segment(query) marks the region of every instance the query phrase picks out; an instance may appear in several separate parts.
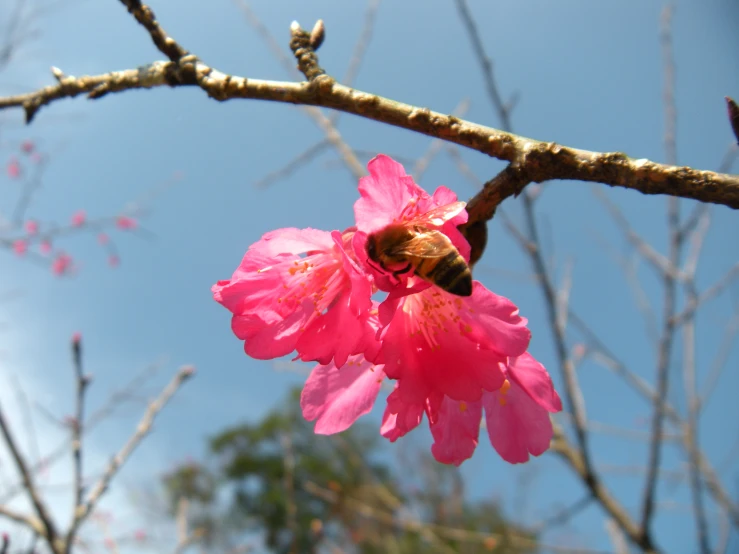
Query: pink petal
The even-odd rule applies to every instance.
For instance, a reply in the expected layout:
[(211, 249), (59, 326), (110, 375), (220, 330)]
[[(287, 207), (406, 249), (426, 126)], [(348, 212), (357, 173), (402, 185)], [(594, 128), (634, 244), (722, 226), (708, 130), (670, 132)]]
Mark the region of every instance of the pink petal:
[(527, 352), (516, 358), (509, 359), (508, 369), (510, 378), (520, 386), (522, 390), (538, 404), (548, 412), (555, 413), (562, 410), (561, 400), (554, 388), (551, 378), (542, 364)]
[(467, 403), (455, 401), (445, 397), (439, 410), (437, 421), (430, 426), (434, 441), (432, 448), (432, 453), (435, 459), (441, 463), (459, 465), (465, 460), (471, 457), (478, 443), (479, 429), (482, 416), (482, 402)]
[(482, 401), (485, 413), (488, 435), (493, 446), (500, 456), (510, 463), (526, 463), (530, 455), (539, 456), (549, 448), (553, 431), (548, 412), (528, 396), (515, 382), (511, 382), (510, 388), (505, 394), (500, 391), (484, 393)]
[(423, 190), (414, 183), (412, 177), (408, 176), (402, 165), (386, 155), (380, 154), (371, 160), (368, 165), (369, 176), (362, 177), (359, 182), (360, 199), (356, 201), (354, 208), (357, 227), (360, 231), (370, 233), (385, 226), (402, 212), (413, 196), (428, 196)]
[(532, 334), (526, 326), (529, 321), (519, 315), (518, 308), (508, 299), (498, 295), (487, 289), (477, 281), (473, 281), (473, 295), (463, 301), (468, 309), (460, 311), (464, 321), (469, 325), (471, 338), (488, 348), (494, 349), (507, 356), (518, 356), (523, 354), (528, 347)]
[(310, 323), (297, 341), (296, 348), (302, 361), (317, 361), (322, 364), (328, 364), (332, 358), (340, 369), (351, 355), (364, 354), (366, 348), (375, 342), (376, 328), (370, 325), (367, 313), (361, 314), (355, 314), (350, 305), (351, 294), (346, 293), (339, 298), (326, 313), (319, 316)]
[(383, 417), (381, 429), (381, 435), (393, 442), (400, 438), (419, 425), (423, 416), (425, 406), (421, 403), (407, 403), (402, 401), (397, 395), (397, 390), (390, 394), (387, 400), (387, 405)]
[(346, 430), (361, 416), (371, 411), (385, 376), (381, 366), (376, 366), (364, 360), (362, 356), (352, 356), (348, 363), (339, 370), (334, 364), (316, 366), (309, 376), (301, 395), (301, 406), (305, 420), (316, 421), (315, 430), (317, 434), (332, 434)]
[(294, 228), (282, 228), (263, 235), (260, 241), (252, 245), (250, 249), (258, 252), (266, 258), (288, 254), (298, 254), (323, 250), (330, 250), (334, 244), (330, 232), (309, 228), (302, 229)]

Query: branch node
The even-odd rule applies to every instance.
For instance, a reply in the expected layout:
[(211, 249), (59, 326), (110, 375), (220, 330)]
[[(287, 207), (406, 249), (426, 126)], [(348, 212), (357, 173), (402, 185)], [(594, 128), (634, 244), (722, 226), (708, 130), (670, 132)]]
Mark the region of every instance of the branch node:
[(290, 47), (298, 63), (298, 68), (305, 76), (311, 82), (321, 75), (326, 73), (319, 65), (317, 56), (315, 52), (315, 48), (312, 42), (313, 33), (316, 33), (316, 40), (320, 39), (319, 46), (322, 41), (325, 34), (325, 28), (322, 21), (319, 20), (310, 35), (302, 29), (297, 21), (293, 22), (290, 27), (291, 36)]

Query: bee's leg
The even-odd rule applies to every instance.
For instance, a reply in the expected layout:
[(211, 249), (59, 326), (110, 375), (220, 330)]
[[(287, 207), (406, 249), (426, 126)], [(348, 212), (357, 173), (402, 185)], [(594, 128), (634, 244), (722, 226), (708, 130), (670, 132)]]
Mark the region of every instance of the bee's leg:
[(408, 265), (396, 271), (392, 272), (392, 274), (397, 280), (399, 284), (401, 282), (400, 277), (400, 276), (408, 273), (412, 271), (413, 267), (411, 263), (408, 263)]

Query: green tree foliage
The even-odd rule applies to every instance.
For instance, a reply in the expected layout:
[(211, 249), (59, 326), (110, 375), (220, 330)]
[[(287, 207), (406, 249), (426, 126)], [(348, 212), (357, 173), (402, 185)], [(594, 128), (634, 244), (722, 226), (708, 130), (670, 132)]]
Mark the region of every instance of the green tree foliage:
[(354, 552), (362, 554), (433, 552), (470, 554), (485, 553), (533, 553), (537, 551), (535, 536), (506, 520), (499, 504), (488, 502), (471, 502), (465, 498), (463, 482), (457, 468), (440, 465), (427, 455), (411, 455), (409, 460), (393, 463), (374, 426), (358, 424), (342, 434), (330, 437), (315, 435), (311, 423), (304, 421), (299, 408), (299, 391), (293, 391), (281, 409), (273, 411), (257, 424), (244, 424), (226, 429), (210, 440), (211, 459), (207, 465), (188, 463), (164, 477), (164, 485), (172, 516), (185, 498), (190, 508), (187, 522), (212, 549), (218, 546), (231, 548), (240, 541), (260, 536), (269, 549), (278, 554), (336, 552)]

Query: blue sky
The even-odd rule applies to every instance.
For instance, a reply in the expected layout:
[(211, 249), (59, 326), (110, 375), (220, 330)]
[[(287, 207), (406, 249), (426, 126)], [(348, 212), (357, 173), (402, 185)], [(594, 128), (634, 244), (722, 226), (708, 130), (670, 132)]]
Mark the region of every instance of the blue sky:
[[(87, 368), (96, 376), (90, 399), (94, 406), (146, 365), (165, 355), (168, 361), (143, 392), (151, 396), (182, 363), (193, 363), (199, 370), (158, 420), (155, 431), (124, 471), (122, 495), (189, 455), (201, 454), (206, 436), (231, 423), (256, 420), (280, 402), (289, 386), (300, 383), (303, 377), (245, 357), (240, 343), (230, 334), (229, 314), (211, 299), (210, 285), (230, 276), (248, 246), (269, 230), (288, 226), (342, 229), (352, 224), (357, 182), (328, 150), (289, 177), (263, 190), (253, 184), (323, 137), (311, 120), (295, 106), (243, 101), (216, 103), (196, 89), (162, 89), (110, 95), (99, 101), (64, 101), (42, 109), (32, 127), (23, 128), (20, 111), (0, 113), (1, 160), (26, 137), (52, 153), (42, 187), (28, 216), (62, 223), (81, 207), (92, 217), (117, 214), (125, 205), (182, 172), (183, 178), (153, 201), (151, 215), (141, 222), (151, 235), (116, 234), (122, 266), (111, 271), (92, 234), (68, 239), (64, 246), (85, 265), (74, 279), (54, 279), (47, 270), (0, 250), (0, 293), (21, 289), (23, 297), (0, 304), (2, 375), (18, 374), (29, 393), (59, 415), (70, 412), (72, 391), (67, 340), (75, 330), (84, 333)], [(512, 3), (470, 2), (504, 97), (521, 93), (513, 118), (514, 130), (523, 135), (591, 150), (616, 151), (663, 162), (662, 62), (658, 40), (659, 2), (541, 2)], [(572, 263), (572, 306), (635, 373), (652, 380), (656, 358), (627, 283), (611, 253), (630, 255), (628, 247), (592, 191), (601, 185), (556, 182), (546, 188), (537, 205), (547, 255), (561, 279), (566, 263)], [(466, 97), (472, 103), (464, 118), (494, 127), (499, 124), (484, 92), (483, 80), (453, 3), (416, 1), (383, 3), (356, 88), (447, 113)], [(715, 169), (732, 141), (722, 96), (738, 96), (739, 11), (731, 0), (709, 2), (679, 1), (674, 20), (679, 163), (705, 169)], [(163, 57), (118, 1), (70, 3), (39, 19), (40, 38), (21, 49), (14, 64), (0, 76), (0, 93), (7, 94), (51, 83), (50, 65), (75, 75), (135, 67)], [(151, 5), (165, 29), (184, 46), (221, 71), (267, 79), (289, 79), (231, 0), (184, 2), (158, 0)], [(512, 506), (522, 481), (532, 477), (523, 520), (533, 523), (583, 496), (583, 488), (557, 458), (547, 455), (522, 467), (508, 467), (483, 439), (475, 455), (462, 468), (475, 497), (498, 497)], [(534, 333), (530, 351), (551, 369), (556, 384), (560, 383), (541, 295), (531, 279), (529, 264), (498, 220), (491, 223), (488, 249), (476, 272), (478, 280), (517, 303)], [(335, 77), (343, 76), (362, 25), (364, 2), (255, 3), (255, 11), (288, 52), (289, 26), (294, 19), (309, 28), (318, 17), (326, 22), (327, 38), (319, 53), (322, 66)], [(596, 421), (645, 431), (648, 406), (602, 366), (586, 361), (579, 369), (588, 416)], [(732, 352), (702, 423), (702, 447), (716, 465), (727, 456), (739, 435), (737, 352)], [(411, 159), (424, 155), (430, 139), (343, 114), (338, 129), (353, 148)], [(711, 284), (739, 259), (737, 215), (728, 209), (716, 206), (697, 279), (703, 287)], [(656, 522), (659, 544), (668, 552), (694, 552), (695, 536), (687, 488), (659, 485), (660, 500), (674, 504), (659, 511)], [(607, 190), (637, 231), (661, 252), (666, 250), (665, 199)], [(720, 300), (707, 305), (698, 320), (699, 378), (705, 378), (739, 298), (736, 285)], [(644, 467), (646, 443), (596, 434), (592, 442), (597, 465)], [(569, 528), (546, 537), (609, 550), (601, 511), (591, 507)], [(133, 429), (141, 404), (125, 409), (91, 437), (100, 464)], [(420, 184), (431, 190), (444, 183), (465, 199), (476, 192), (445, 153), (434, 159)], [(606, 472), (603, 476), (627, 508), (637, 514), (643, 475)], [(504, 165), (477, 152), (461, 152), (481, 181), (492, 177)], [(642, 263), (637, 270), (658, 314), (662, 294), (656, 276)], [(670, 401), (683, 408), (681, 353), (676, 348)], [(736, 451), (721, 473), (731, 490), (739, 468)], [(680, 470), (684, 459), (679, 451), (666, 446), (664, 467)], [(13, 202), (13, 185), (2, 175), (0, 185), (11, 193), (0, 198), (3, 214)], [(503, 206), (514, 221), (521, 222), (519, 202), (510, 199)], [(429, 432), (423, 427), (412, 440), (426, 447)], [(379, 421), (380, 407), (369, 418)]]

